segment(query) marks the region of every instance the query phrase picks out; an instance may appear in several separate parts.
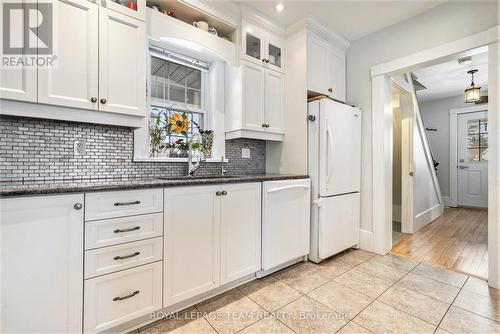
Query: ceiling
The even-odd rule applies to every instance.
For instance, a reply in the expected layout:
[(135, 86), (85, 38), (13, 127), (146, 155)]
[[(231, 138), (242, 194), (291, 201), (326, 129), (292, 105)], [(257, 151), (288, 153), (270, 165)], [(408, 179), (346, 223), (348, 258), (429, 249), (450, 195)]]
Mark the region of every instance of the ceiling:
[[(250, 5), (274, 19), (286, 27), (310, 15), (315, 17), (324, 25), (350, 41), (353, 41), (367, 35), (431, 9), (447, 1), (445, 0), (373, 0), (355, 1), (340, 0), (306, 1), (284, 0), (241, 0), (239, 1)], [(275, 9), (276, 3), (284, 3), (285, 9), (279, 14)]]
[(475, 75), (475, 84), (481, 87), (481, 91), (487, 90), (488, 82), (488, 57), (487, 48), (482, 48), (477, 51), (482, 52), (472, 56), (472, 63), (465, 65), (458, 65), (457, 59), (415, 71), (414, 73), (417, 77), (418, 82), (424, 85), (427, 89), (418, 91), (417, 94), (420, 102), (429, 101), (462, 95), (465, 89), (470, 85), (471, 77), (466, 71), (473, 69), (480, 70)]

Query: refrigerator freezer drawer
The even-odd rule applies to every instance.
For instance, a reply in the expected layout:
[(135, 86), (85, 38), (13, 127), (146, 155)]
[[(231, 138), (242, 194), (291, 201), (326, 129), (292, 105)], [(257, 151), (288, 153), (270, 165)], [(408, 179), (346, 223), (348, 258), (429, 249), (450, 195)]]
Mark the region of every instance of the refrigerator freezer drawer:
[(319, 208), (319, 257), (324, 259), (356, 245), (359, 241), (360, 213), (360, 193), (351, 193), (332, 197), (320, 198), (321, 204)]

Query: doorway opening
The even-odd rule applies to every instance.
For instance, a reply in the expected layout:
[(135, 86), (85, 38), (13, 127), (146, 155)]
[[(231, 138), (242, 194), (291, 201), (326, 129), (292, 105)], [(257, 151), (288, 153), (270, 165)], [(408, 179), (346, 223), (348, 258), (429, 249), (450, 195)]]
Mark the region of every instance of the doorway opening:
[[(392, 93), (393, 145), (393, 253), (413, 258), (419, 261), (487, 279), (488, 269), (488, 209), (488, 53), (487, 46), (470, 51), (467, 57), (455, 59), (405, 74), (404, 79), (394, 77)], [(480, 87), (480, 96), (472, 103), (465, 103), (464, 89), (471, 85), (470, 70), (478, 70), (474, 79), (474, 86)]]

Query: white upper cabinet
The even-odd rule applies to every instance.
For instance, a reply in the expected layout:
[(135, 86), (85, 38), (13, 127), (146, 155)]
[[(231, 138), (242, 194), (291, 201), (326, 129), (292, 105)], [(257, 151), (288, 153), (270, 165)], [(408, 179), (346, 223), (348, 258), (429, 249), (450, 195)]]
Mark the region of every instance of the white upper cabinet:
[(107, 0), (89, 0), (92, 1), (100, 1), (102, 7), (105, 7), (109, 9), (140, 20), (145, 22), (146, 14), (146, 0), (129, 0), (125, 1)]
[(284, 133), (284, 116), (285, 104), (284, 81), (284, 75), (279, 72), (266, 70), (265, 74), (264, 86), (265, 92), (264, 97), (265, 95), (264, 121), (266, 132), (279, 133)]
[[(31, 102), (36, 102), (37, 98), (37, 85), (36, 81), (37, 77), (37, 72), (36, 67), (27, 67), (22, 66), (14, 68), (0, 68), (0, 98)], [(4, 36), (3, 28), (4, 24), (0, 24), (0, 36)], [(3, 17), (3, 3), (0, 7), (0, 17)]]
[(105, 111), (140, 116), (144, 116), (146, 107), (146, 42), (145, 23), (108, 9), (101, 8), (99, 15), (99, 38), (99, 109)]
[(54, 54), (57, 55), (57, 66), (53, 68), (38, 68), (38, 102), (71, 107), (89, 109), (98, 109), (98, 47), (97, 43), (98, 37), (98, 5), (87, 1), (55, 0), (53, 4), (53, 12)]
[(95, 123), (114, 124), (121, 124), (124, 119), (132, 122), (132, 118), (120, 118), (116, 115), (138, 116), (135, 120), (140, 123), (140, 117), (146, 116), (146, 25), (142, 17), (145, 13), (145, 0), (128, 0), (129, 7), (109, 0), (82, 1), (78, 0), (49, 0), (53, 5), (53, 35), (55, 66), (12, 69), (1, 69), (0, 84), (0, 98), (21, 101), (35, 102), (57, 106), (108, 112), (107, 114), (101, 113), (85, 114), (78, 110), (57, 109), (53, 112), (49, 110), (42, 114), (37, 106), (11, 107), (1, 114), (19, 115), (18, 109), (22, 109), (22, 116), (29, 116), (62, 119), (73, 121), (87, 121), (90, 117)]
[[(83, 198), (83, 193), (75, 195), (65, 195), (0, 199), (0, 270), (2, 279), (0, 287), (1, 303), (0, 333), (78, 333), (82, 332), (83, 290)], [(26, 318), (26, 309), (35, 310)]]
[(227, 283), (261, 270), (261, 183), (247, 183), (243, 184), (222, 185), (221, 210), (221, 284)]
[(241, 58), (257, 64), (262, 64), (264, 67), (273, 69), (282, 72), (284, 69), (284, 41), (270, 32), (256, 26), (243, 21), (242, 26), (242, 41)]
[(241, 64), (243, 84), (242, 83), (243, 101), (243, 113), (244, 129), (260, 131), (264, 128), (264, 96), (265, 92), (264, 87), (264, 77), (265, 69), (261, 66), (250, 62), (242, 61)]
[(307, 75), (308, 91), (315, 93), (329, 96), (337, 100), (345, 102), (346, 71), (345, 56), (345, 50), (321, 36), (311, 31), (307, 31)]

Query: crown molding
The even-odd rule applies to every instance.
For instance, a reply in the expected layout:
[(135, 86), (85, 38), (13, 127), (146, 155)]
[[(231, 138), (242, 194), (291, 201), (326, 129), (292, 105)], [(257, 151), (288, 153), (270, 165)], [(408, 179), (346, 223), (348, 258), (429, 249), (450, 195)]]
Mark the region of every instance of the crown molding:
[(347, 49), (350, 45), (350, 41), (342, 36), (329, 29), (316, 18), (312, 16), (309, 16), (288, 27), (286, 31), (287, 34), (293, 34), (299, 31), (306, 29), (313, 32), (323, 38), (343, 49)]
[(240, 3), (240, 11), (241, 19), (246, 21), (261, 28), (269, 31), (280, 36), (285, 36), (286, 30), (284, 26), (276, 22), (270, 18), (265, 14), (259, 11), (253, 7), (243, 3)]

